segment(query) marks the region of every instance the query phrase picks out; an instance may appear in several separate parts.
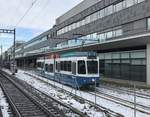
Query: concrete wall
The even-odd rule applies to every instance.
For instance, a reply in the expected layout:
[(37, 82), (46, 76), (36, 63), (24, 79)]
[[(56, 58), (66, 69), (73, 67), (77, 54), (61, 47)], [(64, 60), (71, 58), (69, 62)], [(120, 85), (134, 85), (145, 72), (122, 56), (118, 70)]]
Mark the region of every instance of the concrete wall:
[(75, 15), (86, 9), (94, 4), (95, 4), (100, 1), (102, 0), (85, 0), (83, 1), (79, 4), (73, 8), (63, 15), (57, 18), (56, 21), (56, 25), (57, 25), (65, 21)]
[[(146, 26), (146, 18), (149, 17), (150, 17), (150, 1), (148, 0), (146, 1), (141, 3), (125, 9), (118, 12), (112, 14), (103, 18), (97, 20), (86, 25), (80, 27), (62, 35), (59, 36), (63, 37), (61, 36), (65, 37), (72, 38), (72, 34), (75, 33), (79, 33), (85, 35), (96, 32), (100, 32), (107, 29), (118, 26), (122, 26), (124, 31), (125, 36), (126, 35), (133, 34), (145, 31), (147, 27)], [(66, 26), (78, 21), (91, 14), (105, 7), (118, 1), (120, 0), (103, 0), (92, 6), (80, 13), (70, 18), (59, 25), (57, 25), (57, 30), (58, 30)]]
[(147, 84), (150, 85), (150, 44), (147, 44)]

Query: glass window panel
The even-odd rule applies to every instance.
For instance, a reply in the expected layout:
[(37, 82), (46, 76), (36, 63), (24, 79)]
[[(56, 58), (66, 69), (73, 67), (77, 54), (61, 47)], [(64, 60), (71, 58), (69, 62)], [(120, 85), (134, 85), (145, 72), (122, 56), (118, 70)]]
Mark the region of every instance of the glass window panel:
[(85, 24), (88, 24), (88, 17), (86, 17), (85, 20)]
[(92, 21), (98, 20), (97, 19), (97, 13), (98, 12), (94, 13), (92, 19), (93, 17)]
[(98, 62), (96, 61), (87, 61), (87, 66), (88, 74), (97, 74), (98, 72)]
[(121, 53), (121, 58), (130, 58), (130, 53), (128, 52), (125, 52)]
[(150, 18), (148, 18), (148, 30), (150, 30)]
[(146, 65), (146, 60), (144, 59), (142, 59), (141, 62), (142, 65)]
[(139, 3), (144, 1), (146, 0), (137, 0), (138, 2)]
[(101, 33), (103, 34), (100, 34), (99, 38), (100, 36), (100, 40), (101, 42), (106, 40), (106, 33)]
[(145, 58), (146, 56), (146, 55), (145, 51), (141, 51), (137, 52), (132, 52), (131, 54), (131, 58)]
[(134, 5), (134, 0), (126, 0), (126, 7), (130, 7), (130, 6)]
[(105, 63), (112, 63), (112, 60), (105, 60)]
[(110, 53), (105, 53), (105, 59), (112, 59), (112, 54)]
[(71, 30), (71, 26), (69, 24), (68, 29), (69, 32)]
[(96, 18), (95, 14), (92, 14), (91, 17), (91, 22), (96, 20)]
[(105, 15), (109, 15), (113, 13), (113, 6), (112, 5), (105, 8)]
[(130, 63), (130, 60), (128, 59), (124, 59), (126, 60), (121, 60), (121, 63)]
[(103, 18), (105, 15), (105, 10), (103, 8), (100, 12), (100, 18)]
[(95, 32), (93, 35), (93, 39), (97, 39), (97, 34)]
[(126, 8), (126, 1), (124, 1), (126, 0), (122, 1), (123, 9)]
[(105, 54), (104, 53), (100, 53), (102, 54), (99, 54), (99, 59), (101, 60), (105, 58)]
[(115, 30), (114, 33), (115, 37), (120, 36), (121, 36), (123, 32), (122, 33), (122, 29), (117, 29), (119, 30)]
[(78, 60), (78, 74), (86, 74), (86, 70), (85, 61), (80, 60), (79, 62)]
[(76, 24), (77, 28), (81, 26), (80, 25), (79, 20)]
[(93, 20), (93, 15), (94, 14), (90, 15), (90, 22), (94, 21)]
[(120, 60), (113, 60), (113, 63), (120, 63)]
[(115, 5), (114, 4), (114, 8), (115, 12), (117, 12), (123, 9), (123, 2), (121, 2), (119, 3)]
[(74, 28), (72, 23), (71, 26), (71, 30), (75, 29)]
[(82, 20), (82, 25), (85, 25), (85, 19)]
[(101, 11), (98, 11), (98, 19), (102, 17), (100, 15)]
[(83, 20), (79, 21), (80, 26), (82, 26), (82, 21)]
[(74, 29), (76, 29), (76, 23), (72, 24), (74, 25)]
[(113, 31), (109, 31), (111, 32), (107, 32), (106, 35), (107, 38), (112, 38), (113, 36)]
[(120, 59), (120, 53), (113, 53), (112, 56), (113, 59)]
[(67, 32), (67, 27), (65, 27), (64, 30), (64, 32)]
[(132, 60), (131, 63), (133, 65), (141, 65), (142, 63), (140, 59), (138, 60)]

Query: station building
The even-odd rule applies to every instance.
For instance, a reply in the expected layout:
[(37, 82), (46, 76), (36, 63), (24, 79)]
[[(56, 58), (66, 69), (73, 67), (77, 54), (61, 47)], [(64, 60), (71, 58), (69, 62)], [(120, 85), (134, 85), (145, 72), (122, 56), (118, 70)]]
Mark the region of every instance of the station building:
[(26, 43), (21, 47), (16, 50), (16, 59), (19, 64), (22, 64), (22, 61), (25, 59), (29, 64), (39, 56), (45, 54), (58, 52), (75, 50), (80, 51), (96, 51), (99, 57), (100, 65), (100, 74), (103, 79), (110, 79), (115, 80), (117, 79), (125, 81), (137, 81), (145, 84), (150, 85), (150, 0), (83, 0), (80, 4), (76, 6), (66, 13), (56, 19), (56, 24), (51, 29), (35, 38)]

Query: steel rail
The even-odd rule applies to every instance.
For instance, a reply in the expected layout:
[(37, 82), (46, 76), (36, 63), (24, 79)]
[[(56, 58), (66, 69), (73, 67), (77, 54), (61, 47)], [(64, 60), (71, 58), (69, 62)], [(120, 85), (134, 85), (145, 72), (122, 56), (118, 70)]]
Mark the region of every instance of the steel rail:
[[(68, 91), (53, 84), (47, 82), (38, 78), (36, 78), (36, 79), (41, 81), (53, 87), (54, 88), (55, 88), (64, 92), (67, 93), (67, 94), (72, 96), (78, 99), (79, 101), (80, 99), (83, 103), (83, 101), (88, 103), (94, 107), (99, 109), (103, 112), (104, 112), (107, 117), (113, 117), (111, 116), (116, 117), (124, 117), (122, 114), (115, 112), (114, 111), (104, 107), (100, 105), (96, 104), (93, 102), (89, 100), (83, 98), (74, 94), (74, 93)], [(32, 76), (32, 75), (28, 73), (24, 73), (30, 76)]]
[[(124, 100), (124, 99), (113, 96), (105, 93), (101, 91), (98, 91), (97, 89), (97, 94), (96, 95), (97, 97), (105, 99), (119, 104), (130, 108), (133, 109), (134, 109), (134, 102), (128, 101), (129, 100)], [(139, 104), (136, 105), (139, 106), (135, 109), (138, 111), (146, 114), (150, 114), (150, 107)], [(93, 95), (95, 95), (95, 93), (91, 92), (87, 92)], [(131, 105), (132, 103), (132, 107)]]
[[(44, 107), (36, 100), (30, 95), (28, 93), (30, 92), (28, 92), (23, 89), (11, 79), (7, 77), (7, 81), (8, 79), (10, 83), (11, 81), (11, 85), (12, 83), (21, 93), (22, 94), (28, 99), (32, 102), (31, 105), (33, 104), (32, 103), (36, 106), (35, 107), (37, 106), (39, 109), (36, 111), (41, 111), (42, 114), (45, 114), (45, 117), (58, 117), (55, 115), (56, 114), (49, 111)], [(5, 95), (9, 101), (9, 102), (12, 107), (12, 108), (14, 111), (17, 117), (23, 117), (22, 113), (20, 112), (21, 108), (17, 108), (17, 104), (16, 106), (17, 102), (16, 104), (12, 99), (12, 96), (9, 96), (13, 94), (9, 94), (8, 91), (7, 91), (5, 86), (3, 85), (1, 85)], [(6, 76), (3, 76), (3, 78), (6, 78)], [(14, 91), (13, 93), (15, 93)], [(32, 111), (32, 108), (31, 109)]]
[[(10, 77), (13, 77), (14, 79), (15, 80), (20, 84), (22, 85), (27, 89), (25, 90), (32, 91), (35, 93), (37, 93), (36, 96), (37, 97), (42, 98), (40, 96), (42, 95), (45, 101), (47, 98), (47, 100), (50, 99), (64, 107), (67, 108), (77, 115), (79, 115), (81, 117), (85, 117), (86, 115), (78, 110), (74, 108), (73, 107), (61, 102), (60, 100), (55, 99), (51, 96), (50, 96), (47, 94), (46, 94), (35, 88), (25, 82), (22, 81), (13, 76)], [(4, 73), (6, 77), (9, 77), (11, 75), (9, 75), (5, 73)], [(64, 114), (63, 116), (65, 116)]]
[[(117, 88), (114, 86), (104, 86), (100, 85), (99, 87), (101, 88), (105, 88), (111, 90), (120, 92), (129, 94), (130, 95), (134, 95), (134, 91), (133, 90), (129, 90), (120, 88), (117, 87)], [(141, 98), (150, 99), (150, 95), (148, 94), (143, 93), (139, 92), (136, 91), (136, 96)]]

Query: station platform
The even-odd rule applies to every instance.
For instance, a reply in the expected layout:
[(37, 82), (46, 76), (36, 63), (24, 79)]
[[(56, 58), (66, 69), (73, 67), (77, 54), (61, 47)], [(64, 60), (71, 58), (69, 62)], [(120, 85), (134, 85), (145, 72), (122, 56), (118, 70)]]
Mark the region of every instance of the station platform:
[(100, 82), (103, 84), (109, 84), (121, 86), (128, 87), (134, 87), (134, 82), (137, 88), (147, 89), (150, 89), (150, 85), (147, 85), (147, 84), (143, 82), (131, 81), (127, 80), (115, 79), (110, 78), (102, 77)]

